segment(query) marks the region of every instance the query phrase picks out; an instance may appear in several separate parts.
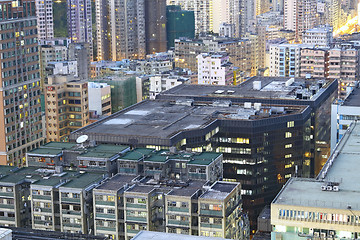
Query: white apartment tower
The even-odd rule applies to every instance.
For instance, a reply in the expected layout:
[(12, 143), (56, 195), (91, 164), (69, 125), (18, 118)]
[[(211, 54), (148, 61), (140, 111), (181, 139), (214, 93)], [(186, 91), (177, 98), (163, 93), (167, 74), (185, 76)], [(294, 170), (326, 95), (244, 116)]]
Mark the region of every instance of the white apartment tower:
[(96, 8), (96, 20), (97, 42), (98, 60), (109, 60), (118, 61), (124, 59), (140, 59), (145, 57), (145, 0), (95, 0)]
[(315, 28), (309, 29), (304, 32), (302, 38), (302, 43), (305, 44), (312, 44), (319, 47), (330, 47), (330, 45), (333, 41), (333, 29), (331, 26), (327, 25), (322, 25), (324, 26), (318, 26)]
[(36, 11), (37, 21), (38, 35), (38, 39), (50, 39), (54, 37), (54, 33), (53, 14), (53, 4), (52, 0), (36, 0)]
[(232, 65), (229, 61), (229, 56), (225, 53), (218, 53), (212, 54), (206, 53), (202, 53), (197, 56), (198, 64), (198, 84), (217, 85), (233, 85), (233, 69)]
[(307, 46), (300, 44), (279, 44), (275, 45), (270, 45), (270, 76), (275, 77), (300, 77), (301, 50), (303, 48)]

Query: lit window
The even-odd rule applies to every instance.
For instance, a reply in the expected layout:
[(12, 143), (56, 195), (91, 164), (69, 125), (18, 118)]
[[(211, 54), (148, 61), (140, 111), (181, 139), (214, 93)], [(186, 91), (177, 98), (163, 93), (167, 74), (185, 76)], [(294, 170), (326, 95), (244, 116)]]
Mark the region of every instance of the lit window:
[(292, 144), (287, 144), (286, 143), (285, 148), (292, 148)]
[(292, 137), (292, 133), (290, 132), (286, 132), (285, 134), (285, 138), (291, 138)]
[(287, 122), (287, 127), (289, 128), (294, 127), (294, 121), (291, 121)]

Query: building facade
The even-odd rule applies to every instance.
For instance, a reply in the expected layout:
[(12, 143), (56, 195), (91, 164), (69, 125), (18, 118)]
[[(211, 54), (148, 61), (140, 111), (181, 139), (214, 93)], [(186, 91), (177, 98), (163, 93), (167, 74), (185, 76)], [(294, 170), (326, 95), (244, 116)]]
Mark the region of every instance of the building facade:
[[(158, 95), (156, 101), (145, 101), (117, 113), (110, 119), (100, 121), (87, 128), (80, 129), (73, 133), (70, 138), (74, 140), (79, 136), (84, 134), (88, 135), (90, 139), (105, 143), (115, 142), (138, 147), (152, 146), (160, 149), (174, 146), (178, 149), (190, 149), (201, 152), (214, 151), (224, 153), (224, 179), (241, 182), (245, 210), (249, 213), (250, 220), (255, 227), (257, 216), (266, 204), (270, 202), (289, 177), (294, 176), (296, 167), (301, 176), (313, 175), (318, 172), (330, 152), (330, 113), (326, 111), (336, 96), (337, 82), (333, 81), (280, 78), (267, 78), (263, 77), (246, 81), (238, 86), (228, 86), (180, 85)], [(108, 138), (107, 131), (113, 133), (115, 128), (119, 135)], [(265, 104), (272, 104), (281, 105), (279, 109), (270, 107)], [(303, 106), (293, 108), (294, 104)], [(277, 139), (276, 143), (270, 139)], [(312, 88), (318, 89), (312, 92)]]
[[(144, 59), (146, 54), (145, 13), (145, 0), (118, 1), (98, 0), (95, 2), (96, 6), (96, 21), (97, 43), (97, 52), (98, 60), (107, 60), (118, 61), (124, 59)], [(158, 27), (161, 32), (163, 28), (162, 25)], [(159, 39), (163, 39), (163, 36), (158, 35)]]
[(304, 237), (314, 239), (359, 239), (358, 233), (360, 229), (358, 222), (359, 210), (356, 199), (360, 189), (352, 183), (358, 179), (358, 167), (357, 162), (359, 153), (358, 146), (360, 127), (356, 121), (348, 129), (319, 174), (316, 179), (302, 178), (291, 178), (271, 204), (271, 223), (273, 226), (273, 230), (271, 234), (271, 239), (303, 239)]
[(54, 37), (54, 32), (53, 11), (53, 4), (51, 0), (39, 1), (41, 0), (36, 0), (36, 12), (38, 28), (38, 38), (41, 39), (50, 39)]
[(234, 80), (234, 76), (232, 64), (229, 61), (229, 56), (225, 53), (216, 53), (212, 54), (204, 53), (197, 56), (198, 68), (198, 84), (222, 85), (232, 85)]
[(48, 84), (45, 84), (45, 89), (44, 93), (45, 97), (46, 117), (47, 137), (47, 141), (67, 141), (70, 133), (75, 130), (88, 124), (89, 122), (89, 111), (88, 88), (88, 82), (77, 80), (73, 77), (68, 75), (55, 75), (53, 76), (49, 76)]
[(0, 116), (0, 165), (9, 165), (22, 166), (25, 161), (25, 152), (39, 146), (44, 140), (42, 129), (42, 125), (40, 97), (39, 49), (37, 40), (38, 36), (37, 29), (37, 21), (35, 9), (35, 0), (24, 1), (20, 6), (18, 2), (5, 1), (1, 3), (1, 9), (7, 9), (3, 11), (3, 17), (0, 21), (1, 47), (1, 78), (0, 110), (2, 113)]

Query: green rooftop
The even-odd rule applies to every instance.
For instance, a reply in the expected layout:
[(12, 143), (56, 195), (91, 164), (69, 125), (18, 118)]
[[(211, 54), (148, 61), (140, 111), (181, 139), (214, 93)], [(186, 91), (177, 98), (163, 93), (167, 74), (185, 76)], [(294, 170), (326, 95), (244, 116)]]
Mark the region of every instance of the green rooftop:
[(62, 153), (62, 149), (48, 148), (40, 148), (42, 147), (34, 149), (27, 153), (30, 155), (44, 155), (55, 156)]
[(39, 147), (42, 148), (51, 148), (66, 149), (70, 149), (74, 147), (75, 145), (76, 147), (76, 143), (64, 142), (50, 142), (45, 144)]
[(94, 183), (100, 181), (102, 178), (103, 180), (103, 174), (87, 173), (83, 173), (78, 176), (62, 186), (62, 187), (67, 188), (72, 188), (83, 189)]
[(100, 158), (110, 158), (119, 153), (124, 151), (129, 148), (128, 146), (120, 145), (113, 145), (107, 144), (103, 144), (92, 148), (87, 148), (88, 151), (80, 155), (80, 157)]
[(133, 150), (132, 150), (121, 157), (121, 159), (128, 160), (137, 160), (137, 161), (141, 159), (144, 155), (148, 155), (154, 151), (154, 149), (142, 148), (137, 148)]

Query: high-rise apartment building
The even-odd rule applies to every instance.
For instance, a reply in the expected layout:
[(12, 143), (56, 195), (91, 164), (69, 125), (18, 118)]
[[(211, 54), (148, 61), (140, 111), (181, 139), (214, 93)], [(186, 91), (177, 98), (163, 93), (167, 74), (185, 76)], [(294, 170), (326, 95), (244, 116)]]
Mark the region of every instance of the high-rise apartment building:
[(315, 21), (317, 5), (317, 0), (284, 0), (284, 28), (287, 30), (291, 30), (296, 32), (296, 39), (299, 41), (302, 35), (302, 32), (315, 26), (316, 21)]
[(281, 44), (277, 45), (270, 45), (270, 76), (287, 77), (300, 77), (301, 49), (309, 46), (307, 45), (297, 44)]
[(1, 46), (0, 51), (1, 75), (0, 80), (1, 84), (0, 97), (0, 136), (0, 164), (22, 166), (25, 161), (25, 153), (29, 150), (38, 147), (43, 140), (40, 100), (40, 83), (38, 42), (37, 27), (36, 8), (34, 0), (26, 0), (20, 3), (16, 1), (2, 1), (0, 5), (2, 12), (0, 23)]
[(91, 4), (91, 0), (67, 0), (67, 17), (68, 31), (68, 35), (72, 42), (79, 43), (83, 42), (92, 44), (92, 17)]
[[(124, 59), (138, 59), (145, 58), (146, 52), (145, 18), (145, 0), (121, 0), (117, 1), (101, 0), (96, 0), (96, 17), (97, 47), (97, 52), (98, 60), (109, 60), (118, 61)], [(159, 28), (158, 39), (163, 39), (162, 24)], [(163, 17), (166, 17), (165, 12)]]
[(318, 47), (330, 47), (333, 41), (333, 27), (332, 27), (328, 25), (321, 25), (323, 26), (318, 26), (314, 28), (304, 31), (302, 38), (302, 43), (305, 44), (314, 45)]
[(48, 77), (48, 82), (45, 86), (45, 92), (44, 90), (45, 99), (47, 138), (48, 141), (67, 141), (70, 133), (71, 132), (88, 124), (89, 122), (88, 89), (87, 82), (83, 80), (76, 80), (73, 76), (67, 75), (54, 75)]
[(146, 54), (151, 54), (159, 52), (166, 52), (167, 48), (167, 36), (166, 27), (167, 23), (166, 12), (166, 0), (145, 0), (145, 22), (146, 44)]
[(36, 0), (36, 14), (37, 18), (38, 34), (38, 38), (41, 39), (50, 39), (54, 37), (54, 33), (53, 12), (53, 4), (52, 0)]

